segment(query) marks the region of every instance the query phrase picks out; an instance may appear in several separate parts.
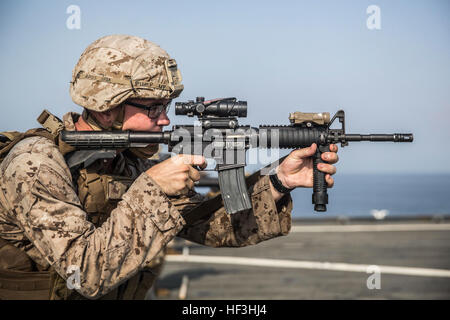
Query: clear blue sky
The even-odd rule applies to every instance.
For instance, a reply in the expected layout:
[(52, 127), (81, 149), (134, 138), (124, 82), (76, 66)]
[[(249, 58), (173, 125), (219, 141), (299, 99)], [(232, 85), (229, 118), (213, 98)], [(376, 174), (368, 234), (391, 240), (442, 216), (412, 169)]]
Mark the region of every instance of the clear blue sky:
[[(414, 144), (384, 144), (354, 143), (340, 151), (339, 173), (417, 172), (450, 173), (449, 159), (450, 123), (450, 42), (449, 1), (414, 1), (408, 0), (386, 1), (103, 1), (1, 1), (0, 5), (0, 31), (2, 42), (0, 54), (0, 86), (2, 96), (0, 130), (23, 130), (36, 126), (36, 118), (44, 107), (61, 117), (68, 110), (81, 111), (71, 100), (68, 92), (72, 69), (85, 48), (100, 36), (117, 33), (137, 35), (157, 43), (178, 61), (184, 80), (185, 90), (178, 101), (202, 95), (208, 98), (232, 96), (248, 101), (249, 109), (248, 117), (240, 122), (247, 124), (287, 124), (289, 111), (313, 112), (345, 110), (347, 117), (347, 131), (355, 133), (414, 132)], [(67, 7), (72, 4), (81, 7), (81, 30), (70, 30), (66, 28)], [(366, 8), (373, 4), (381, 8), (381, 30), (368, 30)], [(190, 123), (191, 118), (175, 117), (171, 109), (172, 123)]]

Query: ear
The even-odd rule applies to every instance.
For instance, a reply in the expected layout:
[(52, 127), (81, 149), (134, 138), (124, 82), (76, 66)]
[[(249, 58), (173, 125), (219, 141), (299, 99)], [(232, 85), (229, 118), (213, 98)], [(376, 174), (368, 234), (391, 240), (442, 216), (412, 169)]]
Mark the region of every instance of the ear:
[(102, 112), (90, 111), (90, 112), (95, 119), (103, 125), (109, 126), (113, 125), (112, 124), (116, 119), (119, 113), (118, 110), (120, 109), (116, 108), (114, 109)]

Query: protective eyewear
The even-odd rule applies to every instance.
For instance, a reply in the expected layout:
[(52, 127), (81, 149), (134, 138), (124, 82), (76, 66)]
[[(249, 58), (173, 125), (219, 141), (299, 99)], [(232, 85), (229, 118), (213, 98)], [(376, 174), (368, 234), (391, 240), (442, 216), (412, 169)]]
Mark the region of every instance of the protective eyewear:
[(162, 112), (165, 111), (167, 115), (171, 104), (171, 102), (166, 103), (168, 104), (152, 105), (150, 106), (134, 102), (127, 101), (126, 104), (142, 109), (146, 110), (148, 112), (147, 116), (151, 119), (155, 119), (159, 117)]

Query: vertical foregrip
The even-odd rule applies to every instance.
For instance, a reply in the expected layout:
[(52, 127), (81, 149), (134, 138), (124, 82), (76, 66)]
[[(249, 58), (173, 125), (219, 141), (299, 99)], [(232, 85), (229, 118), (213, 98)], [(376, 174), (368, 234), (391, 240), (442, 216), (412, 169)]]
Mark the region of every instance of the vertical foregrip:
[(324, 162), (321, 157), (322, 153), (330, 151), (328, 144), (324, 146), (318, 146), (317, 150), (313, 157), (313, 189), (312, 202), (314, 205), (314, 210), (319, 212), (323, 212), (327, 210), (326, 206), (328, 203), (327, 185), (325, 179), (325, 173), (318, 170), (317, 165)]

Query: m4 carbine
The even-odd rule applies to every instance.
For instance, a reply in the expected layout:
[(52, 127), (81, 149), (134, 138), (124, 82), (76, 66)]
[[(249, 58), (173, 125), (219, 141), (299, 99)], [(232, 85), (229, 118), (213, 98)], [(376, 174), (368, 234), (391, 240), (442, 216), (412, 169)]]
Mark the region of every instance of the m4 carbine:
[[(287, 148), (292, 149), (308, 147), (314, 142), (318, 146), (317, 150), (313, 157), (313, 190), (312, 201), (315, 211), (326, 211), (326, 206), (328, 202), (327, 185), (325, 181), (325, 174), (317, 169), (318, 163), (324, 162), (321, 158), (322, 153), (330, 151), (329, 145), (340, 143), (342, 147), (347, 146), (348, 142), (361, 141), (370, 141), (413, 142), (413, 134), (345, 134), (345, 113), (341, 109), (330, 119), (330, 113), (309, 113), (295, 112), (289, 115), (290, 125), (262, 125), (257, 128), (238, 125), (238, 117), (247, 117), (247, 102), (229, 98), (205, 101), (203, 97), (197, 97), (196, 101), (176, 102), (175, 115), (197, 116), (199, 121), (196, 125), (175, 125), (171, 131), (151, 132), (114, 131), (110, 132), (78, 131), (63, 131), (60, 138), (68, 144), (78, 149), (106, 153), (110, 150), (137, 147), (143, 147), (155, 143), (163, 143), (168, 145), (169, 151), (178, 153), (200, 154), (216, 160), (220, 188), (226, 212), (231, 214), (251, 208), (251, 202), (247, 190), (244, 173), (245, 161), (245, 151), (251, 147), (268, 148)], [(330, 128), (337, 118), (341, 124), (341, 128), (337, 129)]]

